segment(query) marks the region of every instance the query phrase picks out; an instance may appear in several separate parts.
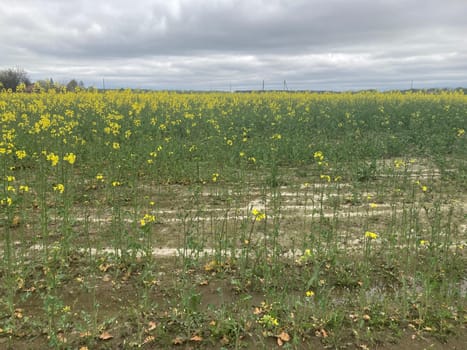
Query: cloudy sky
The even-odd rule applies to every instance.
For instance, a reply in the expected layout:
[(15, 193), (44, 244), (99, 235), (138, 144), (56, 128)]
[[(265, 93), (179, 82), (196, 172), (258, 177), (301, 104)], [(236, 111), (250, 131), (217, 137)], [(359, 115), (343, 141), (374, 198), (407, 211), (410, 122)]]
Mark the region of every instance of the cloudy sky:
[(26, 70), (32, 80), (51, 78), (64, 83), (73, 78), (83, 81), (88, 86), (102, 87), (103, 79), (107, 88), (131, 87), (136, 88), (212, 90), (261, 89), (263, 79), (266, 89), (282, 89), (285, 81), (289, 90), (302, 89), (353, 90), (373, 88), (382, 90), (398, 88), (457, 87), (467, 85), (467, 0), (20, 0), (0, 0), (0, 69), (20, 67)]

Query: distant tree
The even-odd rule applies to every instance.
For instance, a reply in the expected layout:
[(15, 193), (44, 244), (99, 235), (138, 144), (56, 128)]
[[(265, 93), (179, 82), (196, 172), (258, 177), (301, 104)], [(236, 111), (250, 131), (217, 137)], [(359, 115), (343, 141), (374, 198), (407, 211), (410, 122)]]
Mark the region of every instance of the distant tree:
[(71, 79), (73, 80), (70, 80), (66, 86), (66, 90), (69, 91), (73, 91), (71, 92), (75, 91), (78, 86), (79, 86), (77, 81), (75, 79)]
[(49, 79), (35, 81), (37, 82), (35, 84), (37, 88), (38, 88), (42, 91), (56, 90), (57, 91), (61, 89), (62, 85), (58, 84), (60, 83), (55, 83), (53, 79), (51, 78)]
[(41, 85), (41, 81), (38, 81), (34, 82), (34, 83), (32, 87), (32, 92), (39, 93), (44, 91), (44, 87), (42, 83)]
[(11, 69), (12, 68), (0, 71), (0, 83), (4, 89), (11, 89), (12, 91), (16, 91), (16, 89), (20, 84), (24, 84), (24, 86), (28, 86), (32, 84), (26, 72), (22, 69), (19, 68)]
[(46, 79), (47, 80), (37, 80), (34, 85), (35, 85), (36, 90), (41, 91), (47, 91), (49, 89), (50, 85), (50, 81)]

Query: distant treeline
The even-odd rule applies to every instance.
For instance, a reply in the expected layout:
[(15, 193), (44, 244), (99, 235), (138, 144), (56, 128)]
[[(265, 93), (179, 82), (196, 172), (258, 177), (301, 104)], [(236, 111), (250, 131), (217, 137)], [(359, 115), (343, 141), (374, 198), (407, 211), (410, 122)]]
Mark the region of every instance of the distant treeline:
[[(29, 77), (26, 71), (20, 68), (8, 68), (0, 71), (0, 90), (10, 90), (14, 92), (37, 92), (53, 90), (58, 91), (73, 91), (86, 89), (83, 82), (72, 79), (66, 83), (57, 83), (51, 78), (32, 82)], [(436, 88), (395, 90), (379, 91), (375, 89), (368, 89), (351, 91), (355, 93), (368, 92), (373, 92), (390, 93), (396, 91), (404, 93), (412, 93), (421, 92), (435, 94), (448, 91), (461, 91), (467, 95), (467, 88), (460, 87), (456, 88)], [(238, 93), (278, 92), (291, 93), (301, 93), (305, 92), (316, 93), (342, 93), (350, 91), (316, 90), (309, 89), (291, 90), (265, 90), (244, 89), (232, 91)], [(186, 90), (170, 90), (177, 93), (203, 92), (207, 93), (216, 92), (227, 92), (214, 90), (210, 91)], [(124, 89), (97, 89), (91, 86), (90, 88), (98, 91), (113, 90), (126, 90)], [(150, 89), (129, 89), (135, 91), (154, 91)]]
[(84, 89), (84, 82), (71, 79), (68, 83), (64, 84), (54, 82), (52, 78), (43, 80), (39, 80), (35, 82), (32, 82), (27, 73), (22, 68), (11, 68), (0, 71), (0, 90), (10, 90), (14, 92), (33, 92), (48, 91), (52, 89), (59, 91), (75, 91), (77, 88)]

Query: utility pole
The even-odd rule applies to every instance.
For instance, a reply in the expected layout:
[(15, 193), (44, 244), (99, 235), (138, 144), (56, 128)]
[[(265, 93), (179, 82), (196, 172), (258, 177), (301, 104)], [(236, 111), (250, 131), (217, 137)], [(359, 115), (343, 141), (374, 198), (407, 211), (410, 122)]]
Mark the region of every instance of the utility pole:
[(262, 91), (266, 90), (265, 89), (265, 83), (263, 79), (262, 84)]
[(288, 87), (285, 79), (283, 82), (283, 89), (284, 91), (288, 91)]
[(106, 90), (105, 85), (105, 80), (106, 79), (102, 78), (103, 90), (105, 91)]

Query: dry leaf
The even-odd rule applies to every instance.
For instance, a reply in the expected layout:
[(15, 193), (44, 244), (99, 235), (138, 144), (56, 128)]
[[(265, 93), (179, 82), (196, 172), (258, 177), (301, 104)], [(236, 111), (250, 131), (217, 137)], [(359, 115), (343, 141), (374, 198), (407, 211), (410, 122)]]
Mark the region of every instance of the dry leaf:
[(199, 342), (203, 340), (203, 338), (202, 337), (198, 335), (195, 335), (191, 337), (190, 340), (192, 341)]
[(322, 329), (317, 330), (315, 333), (316, 336), (319, 337), (327, 338), (328, 336), (328, 334), (326, 330), (322, 328)]
[(107, 274), (103, 276), (102, 281), (107, 282), (111, 281), (111, 276), (108, 274)]
[(283, 342), (280, 338), (277, 338), (277, 343), (279, 347), (283, 346), (284, 343)]
[(180, 345), (184, 343), (184, 339), (181, 338), (181, 337), (177, 337), (173, 339), (172, 342), (175, 345)]
[(17, 215), (15, 215), (12, 220), (12, 221), (10, 225), (11, 228), (14, 228), (19, 226), (21, 221), (20, 217)]
[(209, 284), (208, 280), (204, 280), (199, 283), (200, 286), (204, 286)]
[(278, 335), (278, 339), (283, 340), (281, 341), (286, 342), (290, 341), (290, 335), (284, 331), (283, 331)]
[(78, 349), (80, 350), (89, 350), (87, 346), (83, 346)]
[(99, 270), (102, 272), (107, 272), (112, 265), (107, 263), (103, 263), (99, 265)]
[(19, 279), (18, 277), (16, 281), (17, 283), (17, 289), (21, 290), (22, 289), (24, 288), (24, 279), (23, 279), (19, 277)]
[(87, 332), (80, 332), (79, 335), (80, 338), (90, 337), (92, 335), (90, 331), (85, 331)]
[(113, 338), (113, 337), (109, 332), (105, 331), (99, 335), (99, 339), (104, 340), (108, 340)]
[(14, 314), (16, 318), (21, 319), (23, 318), (23, 309), (19, 308), (15, 309), (15, 310)]
[(209, 262), (204, 266), (205, 271), (213, 271), (217, 266), (217, 261), (215, 260), (213, 260)]
[(263, 312), (262, 308), (258, 307), (255, 307), (254, 311), (252, 312), (256, 315), (258, 315), (262, 313)]
[(152, 321), (151, 320), (148, 324), (149, 326), (147, 330), (147, 331), (151, 331), (155, 329), (157, 325), (156, 322)]
[(154, 341), (155, 339), (155, 337), (153, 336), (149, 336), (145, 338), (143, 342), (143, 346), (145, 344), (147, 344)]
[(63, 343), (67, 343), (67, 339), (63, 333), (58, 333), (57, 336), (57, 340), (58, 338), (59, 342)]
[(131, 271), (126, 271), (122, 277), (121, 279), (123, 280), (121, 281), (125, 281), (129, 280), (129, 279), (131, 275)]

